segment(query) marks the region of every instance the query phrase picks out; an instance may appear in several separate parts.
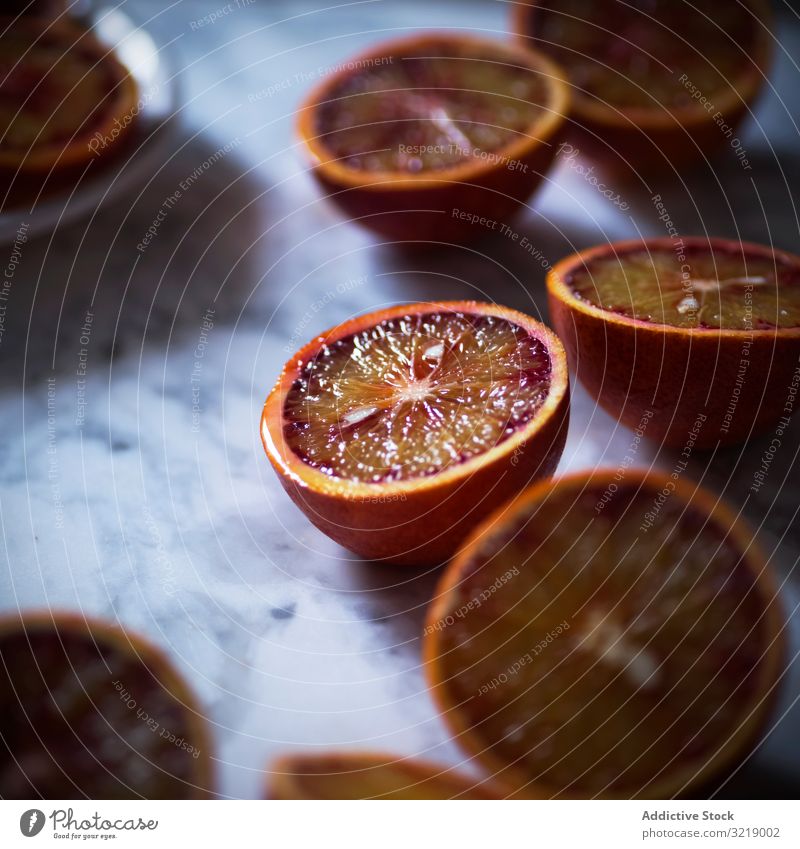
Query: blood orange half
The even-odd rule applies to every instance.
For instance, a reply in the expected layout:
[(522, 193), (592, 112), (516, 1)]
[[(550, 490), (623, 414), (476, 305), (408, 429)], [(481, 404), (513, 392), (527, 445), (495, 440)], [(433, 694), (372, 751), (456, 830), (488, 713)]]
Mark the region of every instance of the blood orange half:
[(471, 799), (496, 799), (501, 798), (489, 782), (470, 778), (449, 767), (433, 764), (420, 759), (404, 758), (389, 754), (353, 752), (327, 752), (289, 755), (278, 759), (271, 765), (268, 778), (267, 797), (275, 799), (354, 800), (372, 799), (395, 800)]
[(429, 613), (425, 642), (426, 665), (433, 694), (457, 741), (485, 765), (492, 776), (519, 793), (549, 797), (667, 798), (688, 793), (728, 769), (749, 753), (762, 732), (782, 668), (783, 622), (772, 577), (749, 532), (715, 496), (673, 476), (630, 470), (624, 475), (609, 470), (577, 475), (534, 486), (479, 527), (447, 569)]
[(18, 20), (0, 19), (0, 185), (0, 209), (32, 202), (42, 191), (51, 192), (71, 187), (98, 158), (104, 164), (119, 151), (136, 123), (137, 107), (137, 85), (125, 67), (98, 40), (93, 33), (66, 19), (23, 18)]
[(570, 79), (573, 102), (571, 134), (576, 147), (599, 156), (605, 162), (647, 168), (702, 159), (704, 155), (735, 139), (735, 130), (764, 82), (771, 44), (769, 2), (760, 0), (719, 4), (716, 0), (659, 0), (634, 4), (621, 0), (536, 0), (515, 4), (513, 27), (523, 40), (563, 65)]
[(754, 244), (701, 237), (622, 242), (600, 246), (563, 259), (549, 272), (547, 280), (552, 318), (580, 380), (605, 409), (633, 428), (648, 414), (647, 436), (672, 444), (705, 447), (742, 441), (791, 414), (800, 374), (800, 257)]
[(161, 651), (139, 638), (107, 622), (71, 614), (47, 612), (0, 618), (0, 748), (4, 752), (0, 769), (0, 798), (89, 799), (147, 798), (152, 799), (203, 798), (212, 795), (211, 756), (207, 725), (186, 685)]
[(390, 237), (425, 240), (447, 238), (463, 239), (480, 233), (474, 222), (502, 222), (520, 207), (541, 180), (554, 156), (553, 138), (561, 127), (567, 106), (566, 85), (559, 69), (545, 57), (523, 48), (458, 34), (434, 33), (389, 42), (343, 64), (342, 68), (324, 79), (298, 111), (298, 128), (318, 182), (347, 215)]
[(339, 543), (365, 557), (409, 564), (436, 564), (448, 558), (474, 523), (535, 478), (552, 474), (563, 449), (568, 415), (568, 379), (562, 345), (554, 334), (531, 317), (500, 306), (474, 302), (437, 302), (398, 306), (355, 318), (315, 338), (287, 363), (264, 408), (260, 426), (265, 450), (286, 491), (314, 524)]

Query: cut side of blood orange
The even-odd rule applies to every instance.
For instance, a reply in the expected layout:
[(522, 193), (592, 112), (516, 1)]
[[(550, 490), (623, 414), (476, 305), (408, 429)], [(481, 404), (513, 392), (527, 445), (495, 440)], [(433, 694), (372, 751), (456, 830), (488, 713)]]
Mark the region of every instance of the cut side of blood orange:
[(648, 415), (647, 436), (675, 445), (691, 442), (699, 447), (740, 442), (772, 425), (786, 414), (800, 361), (800, 257), (759, 245), (699, 237), (623, 242), (600, 246), (565, 258), (549, 272), (547, 283), (554, 326), (566, 345), (572, 366), (586, 387), (605, 409), (633, 428)]
[(781, 672), (783, 620), (771, 575), (749, 532), (717, 498), (690, 483), (665, 475), (629, 469), (626, 475), (602, 470), (538, 484), (496, 513), (478, 529), (446, 570), (429, 614), (425, 635), (426, 667), (434, 696), (457, 741), (489, 768), (491, 776), (520, 793), (551, 797), (669, 798), (687, 793), (727, 770), (749, 754), (761, 734)]
[(207, 725), (186, 685), (160, 650), (112, 624), (75, 615), (46, 612), (0, 619), (0, 748), (4, 752), (0, 769), (0, 794), (1, 798), (88, 799), (151, 799), (206, 798), (212, 794), (211, 755)]
[(636, 5), (621, 0), (537, 0), (515, 5), (513, 28), (526, 41), (558, 62), (568, 72), (573, 99), (573, 134), (580, 147), (613, 161), (615, 153), (633, 167), (683, 162), (698, 158), (729, 140), (765, 80), (764, 71), (770, 56), (769, 4), (763, 0), (719, 5), (715, 0), (661, 0)]
[(468, 213), (500, 221), (519, 208), (541, 179), (555, 154), (551, 139), (561, 126), (567, 105), (563, 75), (551, 61), (523, 48), (463, 35), (435, 33), (390, 42), (348, 62), (313, 91), (298, 113), (298, 129), (311, 160), (313, 173), (335, 202), (361, 223), (392, 236), (422, 239), (475, 235)]
[(563, 448), (568, 411), (568, 385), (563, 348), (553, 332), (524, 314), (498, 306), (473, 302), (441, 302), (399, 306), (356, 318), (314, 339), (288, 362), (262, 413), (262, 436), (267, 454), (289, 495), (322, 531), (362, 556), (405, 563), (434, 564), (451, 555), (467, 527), (537, 477), (552, 474)]
[(20, 20), (0, 19), (0, 178), (4, 186), (0, 200), (0, 209), (32, 201), (43, 191), (49, 192), (70, 186), (81, 178), (86, 168), (99, 158), (105, 163), (117, 153), (137, 121), (137, 85), (127, 70), (90, 31), (64, 19), (25, 18)]
[(652, 245), (642, 244), (622, 256), (609, 252), (602, 253), (585, 265), (576, 267), (567, 277), (567, 282), (575, 295), (590, 304), (629, 318), (681, 328), (740, 330), (744, 331), (800, 328), (800, 264), (796, 258), (762, 250), (748, 251), (747, 247), (730, 243), (717, 243), (716, 251), (704, 239), (689, 244), (685, 262), (679, 258), (680, 243), (674, 243), (669, 251), (654, 249)]
[(490, 782), (474, 779), (451, 768), (422, 760), (381, 753), (343, 752), (327, 752), (289, 755), (278, 759), (271, 765), (268, 774), (267, 798), (287, 800), (362, 800), (366, 799), (419, 800), (462, 799), (502, 799)]

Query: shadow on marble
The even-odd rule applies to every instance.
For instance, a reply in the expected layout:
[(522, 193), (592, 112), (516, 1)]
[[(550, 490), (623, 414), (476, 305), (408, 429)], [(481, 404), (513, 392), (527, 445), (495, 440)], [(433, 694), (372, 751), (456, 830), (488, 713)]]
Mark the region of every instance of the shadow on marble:
[(28, 382), (59, 373), (74, 374), (81, 349), (89, 348), (93, 368), (124, 353), (163, 345), (186, 330), (194, 335), (206, 309), (216, 307), (218, 320), (237, 312), (260, 277), (258, 252), (248, 250), (259, 238), (270, 210), (264, 196), (265, 187), (249, 174), (234, 150), (224, 154), (200, 138), (190, 138), (184, 129), (176, 128), (170, 149), (176, 151), (135, 198), (110, 198), (92, 218), (63, 224), (56, 233), (35, 238), (25, 244), (10, 296), (2, 355), (5, 367), (0, 374), (0, 385), (20, 384), (24, 362)]
[[(800, 157), (795, 150), (778, 149), (773, 154), (760, 148), (749, 151), (747, 168), (729, 150), (721, 151), (709, 161), (685, 174), (664, 176), (651, 183), (649, 192), (643, 186), (625, 185), (626, 198), (630, 200), (633, 216), (645, 235), (669, 235), (669, 221), (683, 235), (705, 235), (759, 242), (792, 251), (798, 251), (800, 227), (793, 189), (800, 180)], [(658, 195), (659, 206), (654, 202), (653, 195)], [(670, 221), (660, 219), (665, 214)]]
[(547, 267), (578, 248), (591, 243), (597, 233), (576, 216), (544, 214), (535, 206), (511, 221), (507, 231), (481, 229), (476, 225), (474, 238), (462, 245), (431, 242), (424, 244), (379, 244), (379, 269), (376, 273), (401, 284), (408, 301), (473, 299), (499, 303), (525, 312), (543, 321), (548, 321), (546, 292), (544, 283)]
[[(800, 416), (794, 416), (785, 428), (775, 427), (741, 445), (728, 446), (708, 451), (693, 451), (686, 467), (686, 476), (719, 494), (730, 504), (741, 511), (752, 527), (756, 529), (761, 546), (772, 559), (774, 566), (793, 580), (800, 581), (792, 569), (800, 553), (800, 521), (795, 500), (786, 496), (800, 490), (800, 464), (796, 463), (800, 446)], [(681, 469), (682, 449), (663, 447), (658, 452), (659, 464), (668, 469)]]
[(360, 586), (365, 597), (356, 610), (365, 620), (383, 625), (390, 631), (396, 644), (409, 644), (420, 640), (427, 611), (444, 567), (427, 568), (400, 567), (354, 559), (347, 567), (355, 584)]

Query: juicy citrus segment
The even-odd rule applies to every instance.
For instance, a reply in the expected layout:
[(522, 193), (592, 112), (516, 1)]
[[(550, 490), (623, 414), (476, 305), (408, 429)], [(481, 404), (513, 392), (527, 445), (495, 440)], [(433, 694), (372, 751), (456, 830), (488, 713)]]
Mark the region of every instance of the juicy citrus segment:
[(431, 40), (398, 56), (377, 57), (356, 72), (343, 78), (326, 96), (316, 112), (316, 131), (325, 145), (342, 164), (357, 170), (416, 173), (422, 171), (447, 169), (471, 161), (477, 162), (525, 136), (546, 110), (551, 96), (552, 83), (543, 72), (521, 65), (501, 53), (454, 40)]
[(800, 266), (785, 257), (763, 253), (736, 252), (730, 248), (716, 250), (698, 245), (686, 249), (681, 241), (673, 247), (650, 248), (645, 246), (617, 253), (611, 251), (575, 266), (563, 279), (575, 295), (596, 306), (635, 319), (684, 328), (706, 328), (744, 330), (800, 327)]
[(372, 799), (419, 800), (442, 799), (485, 799), (500, 798), (486, 783), (473, 780), (449, 768), (414, 759), (401, 759), (390, 755), (341, 752), (287, 756), (278, 760), (271, 766), (268, 790), (268, 797), (278, 799), (355, 800)]
[(664, 0), (638, 5), (612, 0), (559, 0), (537, 3), (534, 26), (539, 48), (568, 69), (578, 97), (619, 108), (688, 108), (699, 113), (708, 109), (693, 92), (698, 91), (713, 101), (712, 94), (734, 88), (745, 66), (752, 65), (751, 55), (757, 43), (757, 22), (751, 8), (739, 3), (720, 4), (717, 0)]
[(71, 617), (50, 622), (42, 620), (0, 624), (0, 744), (5, 753), (0, 771), (0, 795), (4, 798), (192, 798), (208, 794), (209, 753), (206, 734), (183, 686), (165, 660), (150, 649), (105, 625), (90, 625)]
[(284, 438), (289, 448), (308, 465), (332, 477), (371, 483), (406, 480), (434, 475), (495, 447), (534, 419), (549, 394), (551, 359), (543, 342), (504, 317), (453, 312), (410, 313), (389, 318), (324, 346), (305, 363), (287, 396), (284, 407)]
[(428, 654), (437, 695), (465, 743), (514, 785), (544, 788), (552, 795), (659, 796), (682, 792), (732, 749), (745, 731), (751, 739), (755, 720), (763, 714), (766, 691), (775, 684), (778, 619), (771, 586), (761, 576), (763, 566), (727, 518), (708, 514), (716, 502), (666, 478), (630, 474), (619, 484), (611, 474), (594, 478), (583, 475), (541, 486), (493, 518), (456, 559), (444, 579), (443, 594), (430, 613)]

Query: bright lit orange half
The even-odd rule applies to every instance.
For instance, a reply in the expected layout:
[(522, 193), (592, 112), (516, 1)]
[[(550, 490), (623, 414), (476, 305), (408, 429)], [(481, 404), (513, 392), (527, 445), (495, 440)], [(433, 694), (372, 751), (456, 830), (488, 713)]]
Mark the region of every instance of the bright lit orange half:
[(342, 544), (365, 557), (412, 563), (434, 563), (448, 558), (469, 526), (536, 477), (552, 474), (563, 447), (568, 407), (568, 386), (562, 345), (547, 328), (524, 314), (498, 306), (473, 302), (439, 302), (399, 306), (356, 318), (316, 338), (288, 362), (263, 411), (262, 434), (267, 454), (291, 497), (317, 526)]

